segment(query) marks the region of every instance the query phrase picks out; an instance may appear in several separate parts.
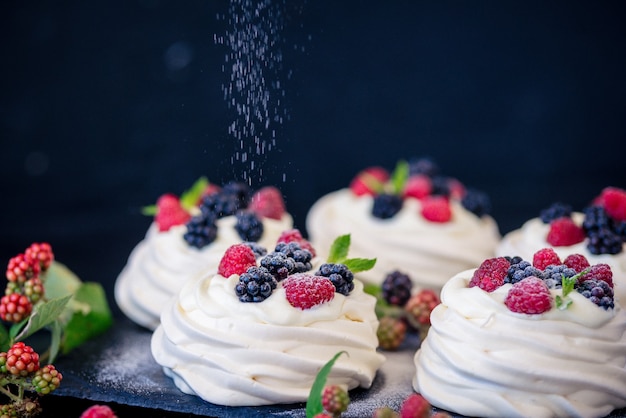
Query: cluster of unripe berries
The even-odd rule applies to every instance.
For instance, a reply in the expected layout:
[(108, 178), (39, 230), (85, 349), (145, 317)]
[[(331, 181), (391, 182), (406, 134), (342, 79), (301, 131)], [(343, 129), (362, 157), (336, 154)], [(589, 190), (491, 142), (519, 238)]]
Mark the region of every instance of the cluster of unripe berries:
[(379, 326), (377, 332), (379, 347), (385, 350), (396, 350), (406, 338), (407, 332), (414, 331), (424, 338), (430, 326), (430, 313), (441, 302), (436, 292), (430, 289), (423, 289), (413, 292), (413, 284), (411, 278), (406, 274), (397, 270), (388, 274), (383, 281), (377, 303), (377, 314), (379, 318)]
[(9, 260), (6, 272), (7, 284), (4, 295), (0, 300), (0, 318), (5, 321), (17, 323), (28, 317), (32, 313), (33, 305), (44, 298), (44, 286), (45, 274), (55, 257), (49, 243), (32, 243), (25, 252), (17, 255)]

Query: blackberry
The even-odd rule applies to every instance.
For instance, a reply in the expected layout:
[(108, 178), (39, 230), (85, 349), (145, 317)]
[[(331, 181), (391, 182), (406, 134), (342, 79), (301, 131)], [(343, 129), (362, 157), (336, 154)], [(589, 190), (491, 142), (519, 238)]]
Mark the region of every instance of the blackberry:
[(626, 242), (626, 221), (622, 221), (618, 222), (614, 222), (614, 231), (622, 240), (622, 241)]
[(547, 266), (544, 270), (544, 275), (543, 279), (546, 284), (550, 289), (555, 288), (562, 288), (562, 280), (563, 276), (568, 277), (566, 278), (572, 277), (578, 273), (572, 268), (567, 267), (567, 266), (563, 264), (561, 265), (551, 265)]
[(572, 209), (571, 205), (564, 204), (560, 202), (557, 202), (546, 208), (540, 211), (540, 218), (544, 224), (548, 224), (552, 221), (559, 218), (564, 217), (571, 217)]
[(534, 276), (543, 280), (544, 276), (543, 272), (535, 267), (529, 262), (525, 260), (523, 260), (515, 264), (511, 264), (507, 272), (507, 275), (504, 279), (504, 283), (509, 283), (514, 284), (518, 282), (527, 277)]
[(251, 242), (247, 241), (249, 242), (244, 242), (244, 244), (251, 248), (254, 254), (257, 259), (266, 255), (267, 253), (267, 249), (261, 245), (255, 242)]
[(235, 228), (242, 240), (255, 242), (259, 240), (263, 234), (264, 228), (262, 221), (254, 212), (242, 211), (238, 211), (236, 214), (236, 220)]
[(623, 243), (622, 238), (607, 227), (604, 227), (589, 231), (588, 236), (587, 249), (593, 254), (617, 254), (623, 251)]
[(382, 286), (382, 293), (383, 299), (392, 305), (404, 306), (411, 296), (412, 285), (412, 281), (408, 275), (397, 270), (388, 274), (383, 281)]
[(235, 287), (235, 292), (241, 302), (261, 302), (270, 296), (278, 284), (270, 272), (265, 267), (251, 267), (239, 277), (239, 281)]
[(511, 265), (520, 263), (520, 262), (524, 260), (519, 256), (504, 256), (504, 257)]
[(302, 248), (298, 242), (293, 241), (288, 243), (281, 242), (277, 244), (275, 248), (275, 252), (280, 252), (285, 254), (289, 258), (293, 259), (295, 265), (293, 273), (299, 273), (309, 271), (312, 267), (311, 262), (312, 256), (311, 252), (307, 250)]
[(450, 196), (449, 178), (442, 176), (433, 176), (432, 179), (432, 189), (431, 194), (433, 195)]
[(613, 222), (602, 206), (589, 206), (583, 210), (584, 214), (584, 219), (582, 225), (583, 229), (587, 235), (593, 234), (593, 232), (605, 228), (612, 230), (613, 226)]
[(439, 174), (439, 168), (437, 164), (431, 159), (427, 157), (421, 158), (413, 158), (408, 161), (409, 167), (409, 175), (414, 175), (421, 174), (425, 175), (429, 177), (433, 177)]
[(589, 279), (578, 285), (577, 290), (579, 293), (587, 298), (592, 302), (606, 310), (614, 308), (614, 295), (613, 290), (609, 284), (602, 280)]
[(249, 186), (244, 183), (238, 182), (230, 182), (222, 187), (221, 193), (226, 196), (230, 196), (232, 198), (237, 202), (239, 209), (247, 208), (250, 202), (252, 194), (252, 191)]
[(242, 207), (236, 196), (228, 194), (222, 192), (218, 192), (204, 197), (200, 205), (200, 209), (204, 217), (212, 217), (215, 219), (233, 215)]
[(192, 217), (186, 224), (187, 231), (183, 236), (185, 240), (190, 246), (201, 249), (215, 240), (217, 236), (217, 226), (215, 223), (215, 219), (211, 216), (197, 215), (199, 216)]
[(376, 196), (374, 198), (372, 210), (372, 216), (382, 219), (386, 219), (391, 218), (397, 214), (401, 210), (403, 202), (401, 197), (397, 195), (391, 194), (387, 194), (383, 193)]
[(491, 210), (491, 202), (488, 195), (486, 193), (473, 189), (467, 189), (465, 194), (462, 199), (461, 202), (464, 208), (473, 213), (479, 217), (490, 214)]
[(295, 271), (295, 261), (282, 252), (273, 252), (263, 257), (260, 262), (261, 267), (265, 268), (269, 273), (273, 275), (277, 281), (281, 281)]
[(353, 280), (354, 276), (351, 270), (347, 266), (343, 264), (326, 263), (321, 265), (315, 275), (319, 276), (328, 277), (333, 284), (337, 292), (346, 296), (353, 290), (354, 286)]

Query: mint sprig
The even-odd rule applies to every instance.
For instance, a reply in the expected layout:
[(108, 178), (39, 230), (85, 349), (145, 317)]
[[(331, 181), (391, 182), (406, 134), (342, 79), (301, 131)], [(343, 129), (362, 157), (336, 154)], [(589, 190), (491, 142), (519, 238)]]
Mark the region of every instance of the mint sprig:
[[(207, 178), (203, 176), (194, 182), (190, 189), (183, 192), (180, 197), (180, 203), (183, 208), (188, 211), (196, 205), (202, 194), (210, 184)], [(156, 204), (141, 207), (141, 213), (146, 216), (154, 216), (158, 213), (158, 208)]]
[(344, 354), (348, 355), (346, 351), (340, 351), (333, 356), (320, 370), (317, 375), (311, 388), (306, 405), (306, 418), (312, 418), (316, 415), (322, 413), (324, 410), (322, 403), (322, 392), (326, 384), (327, 378), (334, 364), (340, 355)]
[(568, 295), (573, 291), (578, 280), (581, 277), (589, 271), (589, 269), (586, 269), (571, 277), (567, 277), (564, 275), (562, 275), (562, 295), (556, 295), (555, 298), (556, 307), (560, 310), (565, 310), (569, 308), (573, 301)]
[(354, 258), (348, 258), (348, 255), (351, 242), (351, 238), (350, 234), (346, 234), (337, 237), (331, 246), (327, 262), (335, 264), (343, 264), (354, 273), (365, 271), (372, 269), (376, 263), (376, 259)]
[(400, 160), (397, 164), (391, 176), (390, 180), (391, 192), (396, 195), (401, 195), (405, 187), (409, 177), (409, 165), (405, 160)]

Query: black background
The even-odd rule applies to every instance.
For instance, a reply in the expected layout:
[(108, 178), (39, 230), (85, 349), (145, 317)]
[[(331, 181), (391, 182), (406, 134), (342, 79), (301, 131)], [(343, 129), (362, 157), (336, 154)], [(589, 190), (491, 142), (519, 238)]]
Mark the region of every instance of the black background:
[[(504, 234), (558, 199), (580, 209), (606, 185), (626, 187), (626, 169), (624, 165), (626, 106), (625, 12), (618, 2), (350, 2), (312, 1), (284, 8), (283, 54), (285, 105), (289, 118), (281, 126), (275, 149), (258, 158), (264, 177), (252, 185), (272, 184), (280, 187), (297, 226), (303, 230), (307, 209), (321, 195), (346, 186), (357, 171), (372, 164), (392, 168), (399, 159), (431, 155), (446, 173), (491, 194), (494, 215)], [(234, 117), (224, 102), (221, 87), (230, 74), (222, 68), (228, 49), (213, 39), (228, 30), (228, 1), (134, 1), (2, 2), (0, 30), (3, 60), (0, 93), (1, 174), (0, 259), (3, 263), (35, 241), (50, 241), (58, 258), (85, 280), (101, 281), (109, 290), (135, 244), (141, 239), (151, 220), (138, 212), (164, 192), (181, 193), (203, 174), (216, 184), (240, 178), (244, 166), (230, 163), (237, 147), (226, 130)], [(181, 44), (190, 55), (189, 64), (179, 69), (168, 66), (167, 50)]]

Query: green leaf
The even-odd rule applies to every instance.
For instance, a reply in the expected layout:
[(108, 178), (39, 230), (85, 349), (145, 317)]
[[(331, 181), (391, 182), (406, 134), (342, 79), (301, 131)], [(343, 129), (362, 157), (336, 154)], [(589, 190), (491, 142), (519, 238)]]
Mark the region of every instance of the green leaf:
[(329, 263), (339, 263), (346, 259), (348, 254), (349, 249), (351, 240), (350, 234), (346, 234), (336, 238), (331, 246), (329, 255), (327, 261)]
[(397, 163), (397, 164), (391, 176), (391, 185), (393, 194), (400, 195), (404, 189), (409, 176), (409, 165), (406, 161), (402, 160)]
[(28, 322), (30, 317), (28, 317), (17, 323), (14, 323), (9, 329), (9, 339), (8, 344), (11, 345), (15, 342), (16, 337), (21, 331), (27, 323)]
[(568, 308), (573, 302), (573, 301), (568, 295), (574, 290), (575, 284), (579, 281), (577, 280), (590, 270), (586, 269), (571, 277), (567, 277), (562, 274), (562, 295), (556, 295), (555, 298), (556, 305), (559, 310), (564, 310)]
[(73, 311), (70, 319), (63, 329), (62, 352), (66, 354), (87, 340), (100, 334), (107, 330), (113, 323), (112, 315), (107, 302), (105, 293), (102, 287), (99, 283), (91, 282), (86, 282), (81, 285), (74, 294), (74, 299), (72, 302), (72, 307)]
[(180, 200), (181, 205), (184, 209), (188, 210), (195, 206), (205, 190), (209, 185), (209, 180), (205, 177), (201, 177), (194, 183), (190, 189), (186, 191), (181, 195)]
[(54, 359), (55, 360), (60, 348), (62, 332), (62, 326), (60, 320), (56, 319), (51, 325), (50, 328), (51, 336), (51, 340), (49, 350), (49, 356), (48, 363), (54, 363)]
[(150, 206), (145, 206), (141, 208), (141, 211), (142, 215), (149, 216), (154, 216), (157, 214), (158, 210), (157, 206), (155, 205), (148, 205)]
[(16, 341), (21, 341), (55, 321), (60, 315), (71, 298), (71, 294), (63, 297), (54, 299), (41, 303), (35, 305), (26, 325), (22, 330), (15, 338)]
[(562, 310), (566, 310), (573, 302), (573, 300), (569, 297), (561, 297), (560, 295), (556, 295), (555, 298), (557, 309)]
[(326, 363), (318, 373), (310, 391), (306, 406), (306, 418), (312, 418), (316, 415), (324, 411), (322, 403), (322, 392), (326, 384), (326, 380), (335, 362), (341, 354), (348, 353), (345, 351), (340, 351), (334, 355), (332, 359)]
[(365, 271), (372, 269), (376, 263), (376, 259), (353, 258), (347, 259), (342, 262), (354, 273)]
[(6, 328), (3, 324), (0, 324), (0, 351), (4, 352), (8, 350), (10, 347), (9, 343), (10, 339), (8, 330)]
[(366, 283), (368, 284), (364, 284), (364, 292), (378, 298), (382, 293), (382, 289), (380, 285), (375, 284), (371, 283)]

